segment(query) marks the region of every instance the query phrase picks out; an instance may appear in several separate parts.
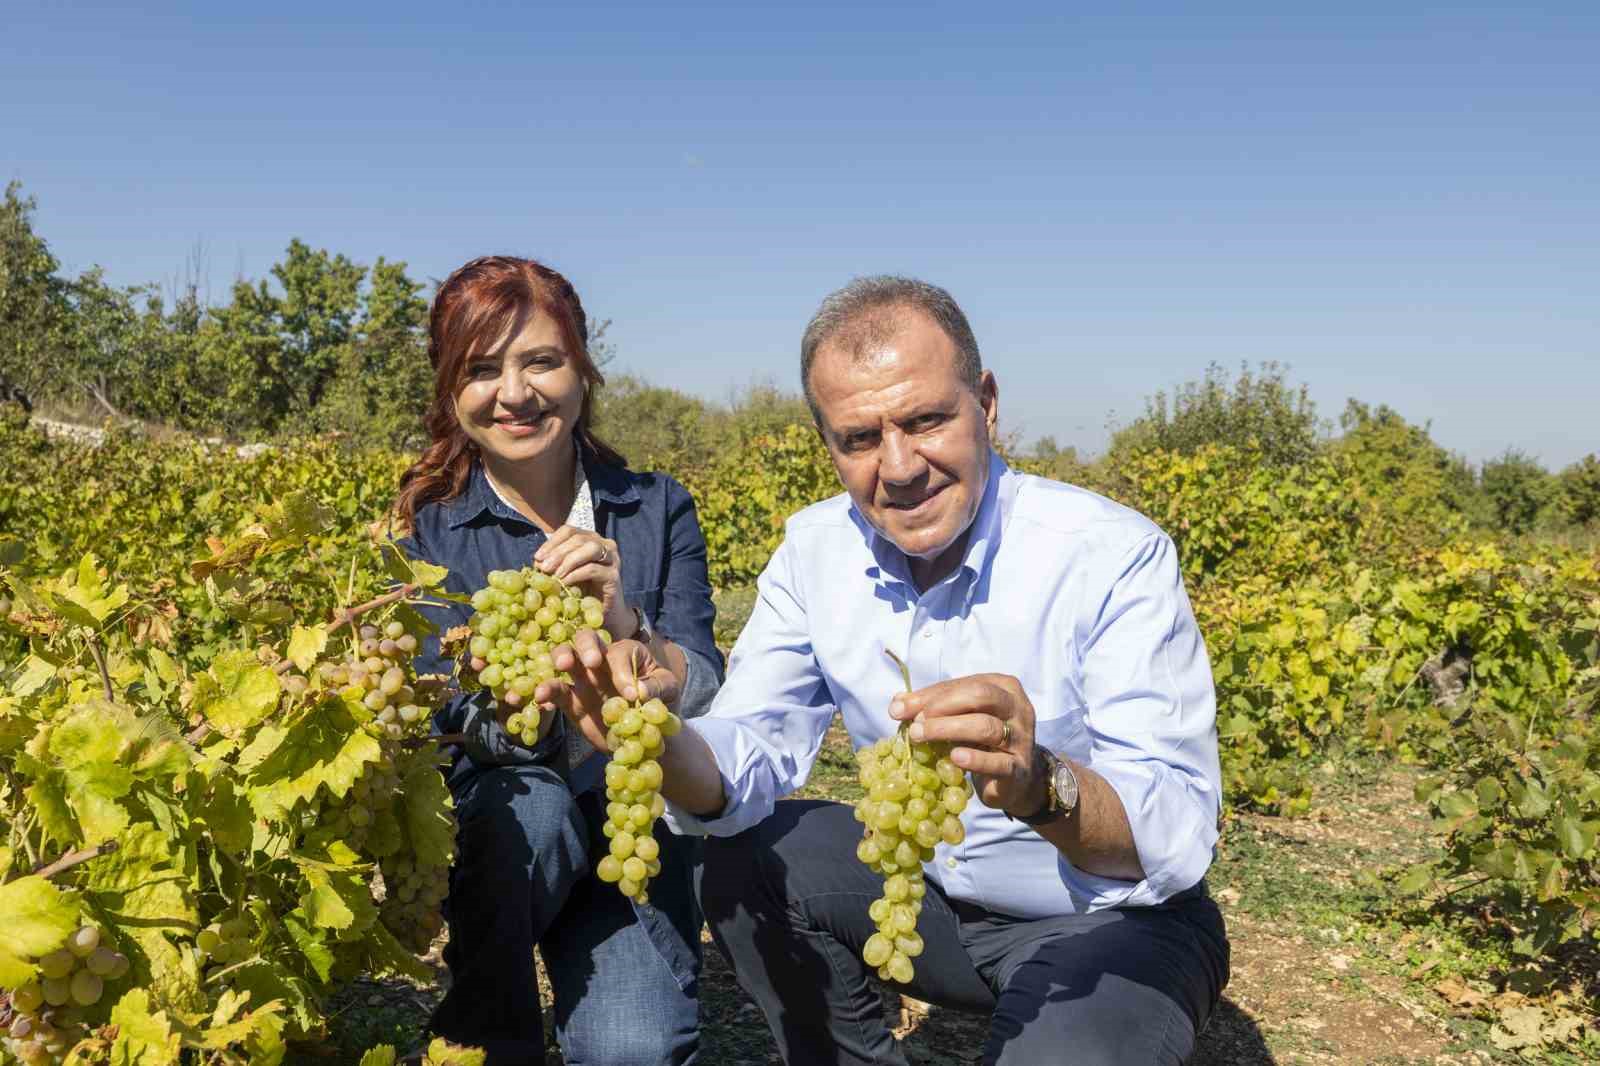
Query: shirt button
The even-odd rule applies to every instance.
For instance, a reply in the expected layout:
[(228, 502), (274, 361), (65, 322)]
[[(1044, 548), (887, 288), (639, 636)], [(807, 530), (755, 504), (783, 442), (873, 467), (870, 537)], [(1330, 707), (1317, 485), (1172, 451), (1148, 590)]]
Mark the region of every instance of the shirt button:
[(958, 866), (956, 858), (946, 858), (946, 866), (951, 869), (954, 869)]
[(930, 638), (934, 635), (931, 627), (923, 630), (921, 635), (925, 639)]

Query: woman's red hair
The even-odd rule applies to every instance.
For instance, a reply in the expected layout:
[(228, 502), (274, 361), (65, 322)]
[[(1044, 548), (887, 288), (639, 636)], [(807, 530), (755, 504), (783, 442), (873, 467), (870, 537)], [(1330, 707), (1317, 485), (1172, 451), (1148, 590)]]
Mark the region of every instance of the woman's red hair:
[(401, 478), (394, 509), (404, 526), (412, 526), (416, 512), (429, 503), (451, 500), (465, 491), (478, 450), (462, 428), (456, 414), (456, 401), (468, 356), (486, 349), (502, 338), (515, 333), (535, 314), (547, 315), (555, 321), (586, 388), (574, 434), (581, 447), (603, 463), (626, 466), (625, 458), (595, 435), (591, 427), (593, 394), (605, 379), (588, 355), (587, 318), (575, 290), (563, 275), (531, 259), (505, 256), (484, 256), (464, 264), (443, 283), (434, 298), (429, 322), (429, 357), (434, 370), (434, 395), (424, 420), (432, 442)]

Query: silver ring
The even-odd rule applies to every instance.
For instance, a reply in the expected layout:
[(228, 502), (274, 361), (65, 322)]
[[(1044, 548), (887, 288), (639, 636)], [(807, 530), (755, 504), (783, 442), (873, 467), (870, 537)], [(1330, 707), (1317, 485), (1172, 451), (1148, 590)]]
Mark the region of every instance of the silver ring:
[(608, 561), (609, 555), (608, 548), (603, 544), (601, 544), (600, 549), (599, 563), (604, 564)]

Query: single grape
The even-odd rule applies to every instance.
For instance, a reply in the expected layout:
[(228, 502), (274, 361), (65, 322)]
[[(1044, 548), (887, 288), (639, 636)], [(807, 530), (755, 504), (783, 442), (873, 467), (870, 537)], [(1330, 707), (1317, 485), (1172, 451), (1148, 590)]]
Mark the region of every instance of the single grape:
[(72, 1001), (82, 1006), (91, 1006), (99, 1002), (103, 992), (103, 981), (101, 977), (86, 970), (79, 970), (71, 979), (70, 992)]
[(76, 966), (76, 957), (68, 950), (64, 948), (45, 955), (38, 960), (38, 967), (41, 974), (48, 979), (58, 979), (67, 977)]

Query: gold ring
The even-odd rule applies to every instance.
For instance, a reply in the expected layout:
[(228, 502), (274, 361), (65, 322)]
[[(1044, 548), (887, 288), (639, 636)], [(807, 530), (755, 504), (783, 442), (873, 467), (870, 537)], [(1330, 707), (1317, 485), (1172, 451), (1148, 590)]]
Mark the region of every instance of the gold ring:
[(608, 549), (603, 543), (600, 547), (600, 555), (598, 560), (601, 564), (605, 564), (608, 560), (609, 554)]
[(1002, 720), (1003, 737), (1002, 742), (1002, 747), (1009, 747), (1012, 736), (1012, 731), (1009, 722)]

